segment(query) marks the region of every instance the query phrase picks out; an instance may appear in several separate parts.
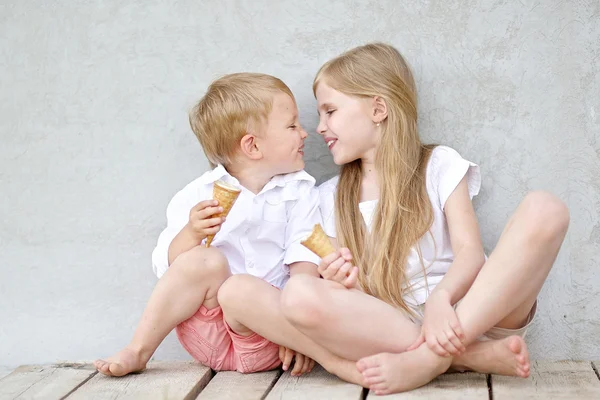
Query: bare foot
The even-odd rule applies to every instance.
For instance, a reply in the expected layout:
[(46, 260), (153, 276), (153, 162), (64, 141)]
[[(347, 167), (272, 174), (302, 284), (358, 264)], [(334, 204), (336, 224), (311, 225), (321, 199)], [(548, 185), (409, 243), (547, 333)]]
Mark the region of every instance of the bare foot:
[(455, 358), (452, 367), (453, 369), (462, 370), (470, 370), (482, 373), (494, 374), (527, 378), (530, 373), (530, 365), (529, 356), (526, 345), (522, 337), (518, 336), (511, 336), (504, 339), (472, 343), (463, 354)]
[(365, 384), (378, 395), (403, 392), (417, 388), (426, 384), (447, 370), (451, 363), (451, 358), (439, 357), (428, 348), (425, 343), (415, 350), (398, 354), (388, 353), (382, 353), (361, 359), (357, 363), (357, 368), (362, 374)]
[(95, 368), (101, 373), (108, 376), (113, 376), (117, 377), (126, 375), (130, 373), (143, 371), (146, 367), (147, 360), (142, 357), (141, 353), (127, 347), (106, 360), (99, 359), (94, 362)]

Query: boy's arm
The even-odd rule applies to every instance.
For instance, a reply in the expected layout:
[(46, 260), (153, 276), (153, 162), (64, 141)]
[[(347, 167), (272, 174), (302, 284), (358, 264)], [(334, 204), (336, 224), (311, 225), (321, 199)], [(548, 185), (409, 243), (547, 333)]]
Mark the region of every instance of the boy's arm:
[(301, 274), (307, 274), (316, 277), (320, 277), (320, 276), (317, 270), (317, 266), (311, 262), (306, 262), (300, 261), (302, 262), (296, 262), (289, 265), (290, 272), (290, 276)]
[(317, 277), (319, 276), (317, 269), (320, 258), (305, 247), (300, 242), (310, 235), (315, 224), (321, 223), (321, 216), (319, 208), (319, 196), (316, 188), (312, 187), (305, 191), (291, 208), (286, 229), (284, 264), (288, 265), (291, 276), (301, 273), (305, 273)]
[(199, 196), (205, 194), (202, 186), (199, 187), (195, 181), (187, 186), (176, 194), (168, 204), (166, 213), (167, 221), (167, 226), (161, 233), (159, 237), (155, 248), (152, 254), (152, 261), (154, 271), (159, 278), (166, 272), (172, 262), (182, 253), (200, 244), (203, 239), (194, 234), (190, 222), (190, 212), (197, 204)]
[(180, 231), (171, 242), (168, 249), (168, 265), (170, 266), (175, 259), (181, 254), (201, 244), (203, 238), (198, 237), (197, 233), (192, 229), (188, 222)]

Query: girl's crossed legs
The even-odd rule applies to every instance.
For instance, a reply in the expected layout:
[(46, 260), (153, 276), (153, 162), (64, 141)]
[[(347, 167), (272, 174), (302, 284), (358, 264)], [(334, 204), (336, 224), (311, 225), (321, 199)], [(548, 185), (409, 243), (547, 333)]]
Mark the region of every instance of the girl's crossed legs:
[(456, 311), (465, 336), (466, 352), (455, 358), (438, 356), (425, 344), (413, 351), (405, 351), (419, 335), (419, 328), (399, 311), (381, 301), (355, 290), (347, 290), (339, 284), (306, 277), (296, 277), (290, 280), (283, 293), (282, 304), (283, 311), (293, 325), (312, 339), (335, 354), (351, 359), (360, 359), (357, 365), (369, 387), (379, 394), (410, 390), (427, 383), (453, 365), (460, 369), (467, 368), (483, 372), (527, 376), (529, 372), (528, 354), (522, 338), (513, 336), (501, 341), (475, 342), (479, 337), (492, 328), (519, 329), (526, 324), (537, 297), (557, 255), (567, 230), (569, 219), (568, 211), (563, 203), (553, 196), (542, 192), (528, 194), (519, 206), (504, 230), (496, 248), (482, 268), (471, 288), (459, 304)]

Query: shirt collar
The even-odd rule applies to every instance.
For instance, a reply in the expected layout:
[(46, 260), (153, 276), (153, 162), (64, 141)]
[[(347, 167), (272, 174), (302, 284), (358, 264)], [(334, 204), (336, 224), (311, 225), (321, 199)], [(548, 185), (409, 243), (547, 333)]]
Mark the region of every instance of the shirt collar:
[[(287, 174), (279, 175), (274, 176), (265, 186), (260, 193), (263, 193), (277, 187), (284, 187), (288, 184), (294, 182), (308, 182), (314, 185), (315, 183), (315, 179), (305, 171), (299, 171)], [(212, 184), (219, 180), (223, 180), (227, 183), (240, 187), (241, 186), (238, 180), (227, 172), (227, 170), (220, 164), (212, 170), (204, 174), (201, 178), (204, 184)]]

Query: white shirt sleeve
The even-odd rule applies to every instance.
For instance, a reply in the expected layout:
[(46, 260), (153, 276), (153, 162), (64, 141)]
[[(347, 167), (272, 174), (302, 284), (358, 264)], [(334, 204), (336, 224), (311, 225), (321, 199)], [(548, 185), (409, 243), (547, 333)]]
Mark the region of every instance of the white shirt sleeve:
[(291, 208), (285, 235), (285, 249), (284, 264), (289, 265), (295, 262), (311, 262), (315, 264), (319, 264), (320, 258), (305, 247), (300, 242), (310, 235), (315, 224), (321, 223), (321, 217), (319, 209), (319, 195), (317, 190), (314, 186), (307, 190), (303, 193)]
[(459, 153), (450, 147), (442, 146), (438, 146), (433, 150), (427, 172), (428, 190), (433, 190), (439, 201), (440, 210), (444, 210), (445, 204), (447, 200), (456, 188), (462, 179), (466, 176), (467, 180), (469, 194), (471, 199), (478, 194), (481, 186), (481, 178), (479, 166), (462, 158)]
[(322, 224), (324, 232), (330, 237), (334, 238), (336, 237), (335, 214), (334, 210), (335, 208), (335, 195), (337, 187), (337, 177), (331, 180), (326, 182), (319, 187), (320, 207), (323, 224)]
[(178, 192), (168, 204), (166, 213), (167, 219), (167, 226), (160, 234), (155, 248), (152, 254), (152, 264), (154, 272), (159, 278), (166, 272), (169, 266), (168, 259), (168, 252), (170, 244), (175, 237), (189, 221), (189, 214), (192, 207), (196, 205), (199, 201), (204, 200), (203, 191), (198, 187), (198, 183), (194, 181)]

